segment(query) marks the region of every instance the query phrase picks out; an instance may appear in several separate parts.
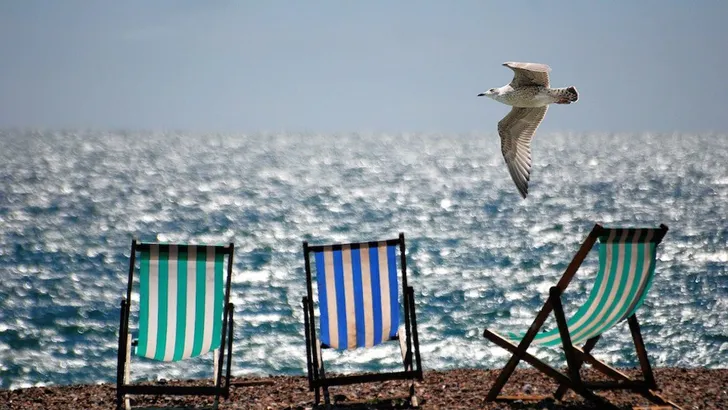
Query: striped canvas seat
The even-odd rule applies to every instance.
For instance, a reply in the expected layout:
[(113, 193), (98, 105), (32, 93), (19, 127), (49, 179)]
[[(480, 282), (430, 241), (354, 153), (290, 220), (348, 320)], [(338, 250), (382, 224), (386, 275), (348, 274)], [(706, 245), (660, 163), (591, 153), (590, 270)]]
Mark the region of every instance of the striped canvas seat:
[(140, 290), (139, 335), (136, 354), (151, 359), (166, 361), (176, 361), (198, 356), (220, 347), (222, 316), (224, 305), (224, 254), (216, 252), (216, 246), (184, 246), (170, 245), (161, 250), (159, 244), (153, 244), (140, 252)]
[[(641, 395), (657, 404), (679, 407), (656, 392), (658, 388), (648, 358), (636, 312), (643, 303), (654, 278), (657, 248), (668, 231), (668, 226), (662, 225), (657, 228), (606, 228), (596, 224), (572, 259), (558, 283), (550, 288), (548, 298), (525, 334), (512, 334), (502, 335), (486, 327), (482, 336), (513, 354), (497, 377), (486, 397), (486, 401), (541, 400), (546, 396), (501, 396), (501, 391), (522, 359), (541, 372), (555, 380), (559, 385), (552, 398), (559, 401), (570, 389), (601, 408), (619, 408), (595, 392), (599, 390), (627, 390)], [(591, 352), (601, 339), (601, 335), (623, 320), (627, 320), (643, 378), (633, 378), (593, 356)], [(581, 264), (598, 242), (599, 265), (592, 287), (584, 303), (568, 319), (563, 305), (563, 294), (579, 270)], [(527, 351), (532, 344), (562, 347), (567, 364), (567, 372), (562, 372)], [(583, 380), (580, 370), (585, 362), (608, 379), (595, 381)], [(558, 327), (541, 333), (541, 328), (552, 313)]]
[[(651, 285), (655, 269), (656, 252), (655, 229), (611, 229), (607, 236), (599, 236), (599, 269), (595, 278), (593, 287), (586, 301), (567, 322), (572, 343), (580, 344), (593, 337), (600, 335), (633, 314), (642, 304)], [(532, 343), (548, 346), (556, 346), (561, 344), (559, 329), (555, 328), (549, 331), (538, 333)], [(508, 334), (511, 340), (520, 341), (524, 334)]]
[(398, 299), (398, 278), (397, 263), (398, 253), (397, 244), (389, 245), (385, 242), (378, 242), (372, 246), (368, 244), (354, 245), (345, 245), (336, 248), (325, 246), (314, 253), (319, 300), (320, 320), (320, 340), (325, 346), (341, 350), (373, 346), (396, 337), (399, 326), (400, 305)]
[[(423, 380), (417, 333), (414, 297), (414, 290), (407, 282), (404, 233), (399, 238), (381, 241), (309, 246), (307, 242), (303, 243), (307, 289), (307, 295), (303, 300), (309, 386), (315, 393), (315, 404), (318, 404), (322, 389), (326, 404), (330, 404), (328, 387), (337, 385), (402, 379)], [(323, 349), (333, 349), (341, 351), (369, 348), (392, 340), (399, 341), (403, 370), (362, 375), (327, 376), (324, 368)], [(411, 404), (417, 402), (413, 382), (410, 389)], [(317, 298), (315, 298), (313, 282), (316, 282)], [(318, 307), (316, 316), (314, 304), (317, 299)]]
[[(122, 299), (121, 309), (117, 371), (117, 409), (131, 407), (131, 395), (204, 395), (215, 396), (216, 407), (220, 396), (228, 397), (230, 384), (233, 316), (233, 304), (229, 303), (234, 245), (217, 246), (147, 243), (132, 240), (126, 297)], [(181, 386), (136, 384), (131, 382), (132, 353), (139, 357), (166, 362), (179, 361), (211, 353), (212, 359), (212, 373), (213, 385), (197, 385)], [(132, 297), (134, 289), (139, 293), (138, 323), (136, 327), (130, 324)], [(136, 330), (137, 339), (133, 340), (132, 335)]]

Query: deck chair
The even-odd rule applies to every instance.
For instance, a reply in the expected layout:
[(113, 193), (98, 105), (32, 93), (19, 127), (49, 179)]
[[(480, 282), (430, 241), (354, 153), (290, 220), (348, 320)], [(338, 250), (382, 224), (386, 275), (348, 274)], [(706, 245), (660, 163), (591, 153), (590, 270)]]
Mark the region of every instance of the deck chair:
[[(229, 397), (233, 320), (233, 304), (229, 303), (234, 245), (214, 246), (144, 243), (132, 240), (127, 292), (121, 303), (117, 374), (117, 410), (123, 407), (130, 408), (129, 395), (194, 395), (215, 396), (213, 405), (217, 408), (220, 396)], [(213, 352), (213, 385), (183, 386), (132, 384), (130, 378), (131, 357), (134, 346), (136, 356), (158, 361), (179, 361)], [(137, 256), (139, 261), (138, 285), (139, 299), (138, 338), (133, 341), (130, 331), (130, 308)], [(223, 379), (223, 365), (226, 360), (226, 371)]]
[[(546, 397), (499, 396), (501, 390), (521, 359), (560, 383), (553, 397), (559, 401), (569, 389), (604, 408), (616, 408), (594, 392), (598, 390), (626, 389), (639, 394), (657, 404), (677, 406), (655, 392), (657, 387), (646, 352), (635, 311), (641, 306), (652, 283), (655, 269), (657, 247), (669, 229), (664, 224), (656, 229), (625, 229), (605, 228), (597, 224), (588, 235), (557, 285), (551, 288), (546, 302), (525, 334), (508, 334), (503, 336), (486, 328), (483, 336), (513, 354), (489, 391), (486, 401), (525, 399), (542, 399)], [(633, 380), (618, 370), (594, 358), (590, 353), (603, 334), (625, 319), (628, 321), (644, 380)], [(567, 321), (565, 316), (561, 297), (582, 263), (597, 241), (599, 241), (599, 268), (594, 280), (592, 289), (586, 300)], [(562, 346), (567, 364), (567, 374), (559, 371), (527, 352), (531, 343), (546, 346)], [(585, 361), (612, 380), (607, 382), (586, 381), (581, 379), (579, 371)], [(552, 311), (558, 327), (547, 331), (539, 332)]]
[[(309, 389), (315, 392), (315, 405), (319, 404), (322, 389), (326, 406), (330, 405), (329, 386), (392, 380), (411, 380), (409, 398), (412, 405), (417, 406), (414, 380), (421, 381), (423, 377), (418, 339), (413, 288), (407, 284), (404, 234), (400, 233), (399, 238), (383, 241), (311, 246), (305, 241), (303, 247), (307, 288), (307, 296), (303, 298), (304, 319)], [(360, 348), (369, 348), (385, 342), (399, 340), (403, 367), (402, 371), (355, 375), (343, 375), (332, 377), (326, 374), (322, 355), (323, 349), (352, 350)], [(314, 315), (313, 270), (317, 287), (318, 315)], [(401, 326), (400, 310), (402, 306), (404, 314), (404, 326)], [(401, 289), (398, 282), (398, 269), (401, 274)]]

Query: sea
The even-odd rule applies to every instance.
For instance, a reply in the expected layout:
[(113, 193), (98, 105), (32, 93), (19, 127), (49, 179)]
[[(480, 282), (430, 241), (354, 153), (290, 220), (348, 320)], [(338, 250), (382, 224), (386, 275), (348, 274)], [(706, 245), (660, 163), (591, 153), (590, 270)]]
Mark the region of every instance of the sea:
[[(266, 132), (246, 134), (77, 130), (6, 129), (0, 131), (0, 389), (15, 389), (29, 386), (116, 383), (120, 301), (126, 290), (131, 240), (235, 245), (231, 299), (235, 306), (232, 375), (305, 375), (306, 356), (301, 298), (306, 294), (302, 241), (314, 244), (389, 239), (405, 232), (409, 283), (414, 287), (422, 362), (424, 369), (501, 368), (509, 355), (482, 337), (485, 327), (505, 332), (525, 330), (593, 225), (654, 227), (665, 223), (670, 229), (659, 249), (654, 284), (638, 316), (652, 366), (728, 368), (728, 135), (721, 133), (538, 133), (532, 144), (533, 167), (528, 199), (521, 199), (506, 169), (497, 133), (316, 133)], [(325, 353), (330, 373), (400, 369), (399, 346), (394, 343), (371, 349)], [(213, 373), (209, 356), (171, 365), (133, 358), (132, 380), (205, 378)], [(594, 355), (620, 367), (638, 366), (628, 326), (623, 322), (603, 335)], [(596, 270), (598, 254), (592, 251), (565, 294), (567, 315), (584, 301)], [(556, 366), (565, 364), (560, 349), (541, 348), (534, 351)]]

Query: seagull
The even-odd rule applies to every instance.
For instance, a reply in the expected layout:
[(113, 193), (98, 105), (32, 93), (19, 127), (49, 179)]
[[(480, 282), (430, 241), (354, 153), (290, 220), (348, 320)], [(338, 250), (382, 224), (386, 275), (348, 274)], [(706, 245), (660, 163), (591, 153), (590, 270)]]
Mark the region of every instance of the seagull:
[(575, 87), (557, 88), (550, 88), (548, 72), (552, 70), (548, 65), (536, 63), (508, 62), (502, 64), (513, 70), (515, 74), (511, 82), (503, 87), (491, 89), (477, 95), (489, 97), (499, 102), (513, 107), (510, 112), (498, 123), (498, 130), (501, 140), (501, 150), (511, 176), (521, 196), (525, 199), (527, 195), (531, 169), (531, 141), (534, 134), (545, 115), (549, 104), (569, 104), (578, 101), (578, 93)]

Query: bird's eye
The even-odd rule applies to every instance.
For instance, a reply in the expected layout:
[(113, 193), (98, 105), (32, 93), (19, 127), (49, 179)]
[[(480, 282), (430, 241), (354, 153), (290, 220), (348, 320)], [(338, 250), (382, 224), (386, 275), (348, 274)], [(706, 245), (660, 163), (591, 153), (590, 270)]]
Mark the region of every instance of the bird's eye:
[(492, 88), (488, 91), (490, 92), (494, 92), (495, 90), (496, 89)]

